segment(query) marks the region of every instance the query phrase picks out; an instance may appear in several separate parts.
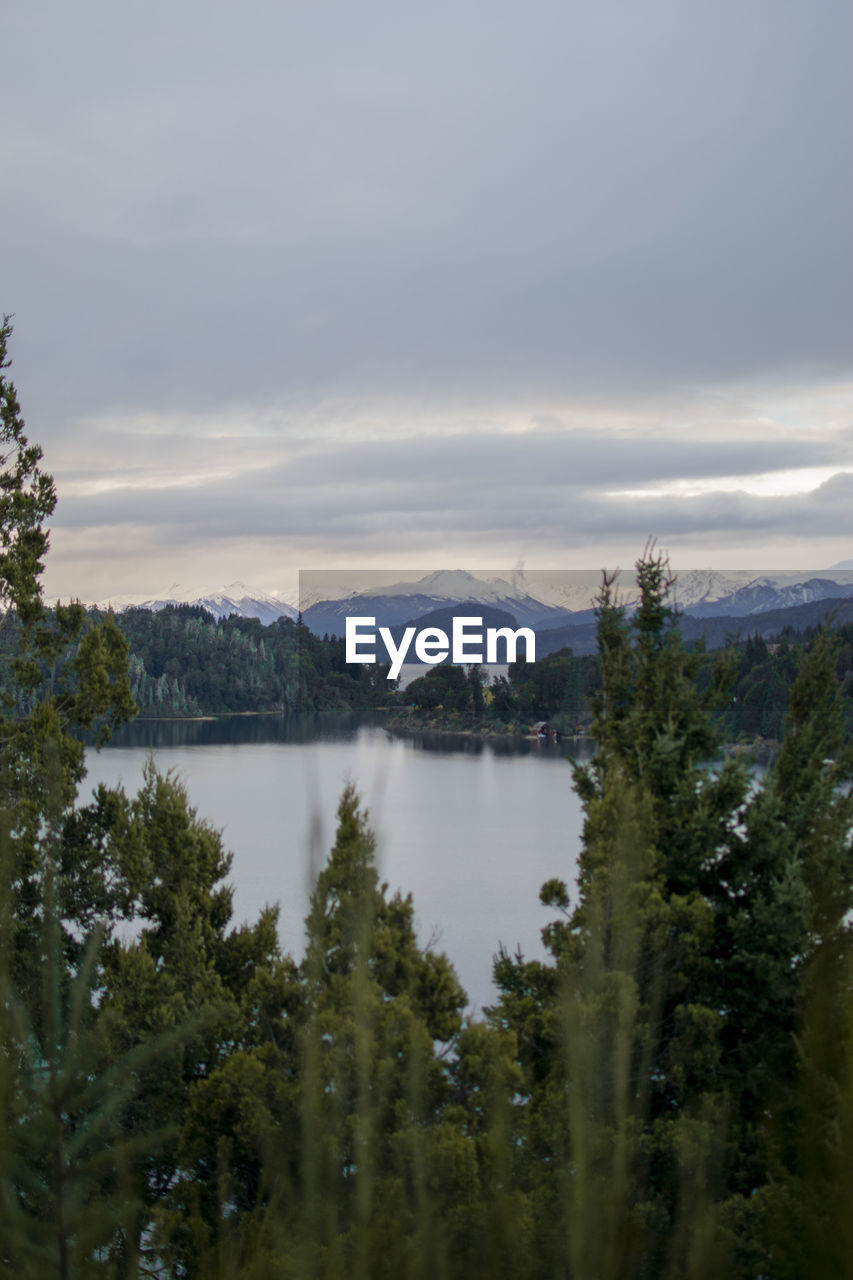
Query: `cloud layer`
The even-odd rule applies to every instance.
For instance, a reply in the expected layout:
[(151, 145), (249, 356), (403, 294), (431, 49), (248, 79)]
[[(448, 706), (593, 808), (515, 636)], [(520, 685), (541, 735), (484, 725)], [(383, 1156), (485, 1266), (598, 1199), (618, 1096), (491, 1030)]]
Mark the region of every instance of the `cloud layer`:
[[(851, 129), (853, 11), (839, 0), (796, 6), (765, 0), (698, 6), (673, 1), (510, 4), (508, 0), (416, 6), (256, 1), (243, 5), (47, 0), (6, 17), (2, 309), (15, 312), (14, 371), (33, 435), (44, 443), (63, 495), (54, 533), (64, 591), (103, 575), (123, 537), (128, 576), (170, 538), (179, 555), (220, 561), (228, 538), (234, 553), (288, 557), (381, 553), (383, 538), (421, 540), (431, 563), (445, 550), (531, 548), (615, 547), (653, 531), (683, 547), (723, 548), (758, 535), (800, 564), (851, 537), (842, 497), (849, 486), (853, 317)], [(800, 493), (750, 492), (750, 477), (823, 468)], [(112, 530), (110, 552), (100, 565), (82, 530)]]

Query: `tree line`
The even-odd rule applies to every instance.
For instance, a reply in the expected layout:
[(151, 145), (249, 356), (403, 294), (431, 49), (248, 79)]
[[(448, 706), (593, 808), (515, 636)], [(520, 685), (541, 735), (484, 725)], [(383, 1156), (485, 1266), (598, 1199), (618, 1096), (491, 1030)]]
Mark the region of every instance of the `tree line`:
[[(13, 680), (32, 700), (26, 714), (7, 696), (0, 731), (0, 1270), (16, 1277), (215, 1277), (644, 1280), (651, 1277), (830, 1278), (850, 1273), (849, 1207), (853, 1146), (852, 768), (836, 645), (822, 630), (804, 650), (789, 692), (781, 751), (760, 779), (739, 759), (722, 759), (718, 709), (730, 696), (731, 668), (720, 662), (703, 682), (704, 656), (682, 645), (665, 561), (648, 553), (637, 563), (640, 607), (628, 617), (605, 576), (597, 607), (600, 685), (591, 702), (595, 758), (572, 771), (585, 815), (577, 885), (554, 879), (544, 885), (546, 961), (497, 952), (495, 1004), (475, 1019), (449, 960), (416, 936), (412, 898), (390, 892), (377, 875), (370, 822), (351, 786), (342, 792), (335, 843), (314, 882), (301, 957), (281, 952), (274, 907), (234, 928), (227, 851), (176, 780), (150, 766), (138, 794), (102, 787), (81, 806), (82, 730), (107, 732), (133, 715), (127, 641), (111, 617), (95, 623), (78, 608), (46, 613), (38, 590), (55, 492), (25, 434), (13, 386), (1, 380), (0, 596), (18, 618)], [(74, 656), (51, 684), (43, 674), (67, 652)]]
[[(388, 664), (346, 664), (344, 639), (314, 636), (302, 623), (283, 618), (269, 625), (235, 615), (219, 620), (200, 606), (176, 605), (157, 611), (131, 607), (114, 619), (128, 643), (128, 679), (131, 694), (141, 715), (158, 717), (280, 712), (286, 715), (376, 709), (414, 709), (421, 720), (459, 728), (479, 727), (524, 730), (535, 721), (546, 721), (566, 736), (589, 729), (593, 702), (602, 685), (599, 655), (575, 655), (568, 646), (531, 664), (521, 660), (511, 665), (507, 674), (489, 682), (484, 668), (437, 664), (400, 691), (387, 678)], [(780, 742), (789, 694), (802, 654), (816, 633), (813, 627), (800, 634), (789, 627), (771, 642), (756, 634), (731, 642), (726, 650), (709, 652), (695, 674), (700, 686), (713, 682), (715, 665), (725, 663), (730, 677), (729, 698), (714, 711), (728, 742), (751, 738)], [(17, 615), (8, 612), (0, 621), (0, 685), (21, 715), (32, 710), (35, 694), (14, 680), (13, 658), (19, 641)], [(833, 627), (837, 637), (836, 670), (843, 687), (847, 727), (853, 727), (853, 624)], [(61, 686), (80, 641), (76, 638), (59, 647), (49, 663), (41, 659), (43, 687), (53, 691)], [(88, 609), (81, 633), (98, 627), (103, 615)], [(62, 631), (51, 610), (47, 617), (57, 635)]]
[[(523, 729), (538, 721), (546, 721), (565, 736), (590, 730), (595, 700), (603, 687), (600, 655), (575, 655), (568, 646), (531, 664), (521, 660), (510, 666), (508, 672), (487, 684), (481, 668), (461, 668), (444, 664), (430, 669), (398, 694), (398, 700), (413, 709), (422, 720), (439, 721), (447, 727), (481, 726)], [(812, 627), (801, 633), (788, 628), (770, 642), (756, 634), (730, 642), (727, 648), (706, 653), (698, 645), (688, 646), (701, 656), (693, 676), (701, 690), (714, 684), (718, 667), (726, 671), (727, 695), (709, 712), (728, 743), (758, 739), (780, 742), (790, 693), (802, 659), (819, 631)], [(853, 625), (831, 626), (835, 639), (834, 660), (844, 711), (845, 733), (853, 730)]]
[[(171, 605), (159, 611), (132, 607), (115, 616), (115, 624), (128, 643), (128, 687), (141, 715), (160, 717), (214, 715), (253, 712), (277, 712), (287, 715), (377, 707), (388, 701), (387, 667), (346, 664), (344, 640), (315, 636), (302, 624), (283, 618), (265, 627), (259, 620), (234, 616), (219, 620), (201, 606)], [(16, 683), (11, 663), (19, 641), (20, 621), (10, 612), (0, 624), (0, 686), (12, 699), (19, 714), (31, 711), (34, 694)], [(64, 646), (40, 662), (44, 689), (53, 690), (61, 685), (80, 639), (69, 638)], [(105, 616), (93, 610), (86, 610), (81, 632), (96, 630)], [(46, 625), (51, 625), (55, 611), (46, 614)]]

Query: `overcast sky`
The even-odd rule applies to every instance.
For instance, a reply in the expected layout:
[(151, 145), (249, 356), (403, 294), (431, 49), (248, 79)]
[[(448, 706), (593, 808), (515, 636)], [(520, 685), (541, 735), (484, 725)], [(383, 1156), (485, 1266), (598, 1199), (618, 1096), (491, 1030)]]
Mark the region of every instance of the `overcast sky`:
[(582, 567), (631, 563), (653, 533), (678, 566), (822, 567), (853, 556), (853, 76), (853, 7), (845, 0), (624, 0), (402, 4), (373, 0), (248, 0), (240, 6), (208, 0), (43, 0), (9, 7), (3, 17), (3, 122), (0, 128), (0, 311), (14, 312), (13, 371), (31, 438), (40, 441), (60, 492), (46, 590), (94, 598), (185, 583), (289, 588), (299, 568), (375, 565)]

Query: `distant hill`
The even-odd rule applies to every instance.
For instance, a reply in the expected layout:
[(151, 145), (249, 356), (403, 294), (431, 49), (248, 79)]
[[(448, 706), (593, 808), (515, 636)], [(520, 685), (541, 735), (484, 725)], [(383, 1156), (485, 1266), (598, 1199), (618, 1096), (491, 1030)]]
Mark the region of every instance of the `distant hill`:
[[(460, 571), (452, 574), (431, 575), (414, 584), (401, 584), (421, 588), (410, 593), (400, 588), (384, 588), (375, 594), (356, 594), (335, 600), (319, 601), (305, 609), (302, 616), (303, 623), (316, 635), (344, 636), (347, 617), (360, 616), (374, 617), (377, 625), (393, 628), (410, 625), (415, 621), (421, 626), (423, 618), (448, 609), (483, 617), (486, 608), (497, 609), (512, 617), (514, 626), (534, 626), (558, 623), (573, 616), (569, 611), (539, 601), (525, 593), (513, 596), (508, 584), (488, 584)], [(468, 585), (474, 589), (470, 595), (462, 593), (461, 588)], [(453, 596), (432, 593), (454, 591)]]
[[(730, 638), (758, 635), (765, 639), (775, 636), (788, 626), (798, 633), (816, 626), (831, 616), (839, 624), (853, 622), (853, 594), (845, 597), (815, 600), (785, 608), (771, 609), (748, 615), (730, 615), (697, 617), (685, 612), (680, 619), (680, 632), (687, 643), (703, 639), (709, 649), (724, 647)], [(580, 623), (536, 630), (538, 659), (567, 646), (578, 656), (596, 652), (596, 626), (594, 621), (586, 620)]]

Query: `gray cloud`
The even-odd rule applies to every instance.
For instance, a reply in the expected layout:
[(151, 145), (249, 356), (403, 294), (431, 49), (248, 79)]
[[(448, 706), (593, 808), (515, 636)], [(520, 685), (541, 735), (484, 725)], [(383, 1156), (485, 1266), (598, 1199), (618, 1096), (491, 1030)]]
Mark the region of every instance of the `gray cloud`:
[[(367, 539), (390, 552), (417, 545), (422, 532), (445, 530), (461, 538), (477, 533), (479, 540), (525, 538), (573, 545), (580, 539), (623, 537), (641, 542), (652, 532), (665, 539), (721, 533), (746, 536), (757, 530), (806, 539), (817, 536), (853, 536), (853, 477), (839, 473), (811, 493), (766, 497), (750, 493), (712, 491), (694, 496), (622, 496), (612, 491), (615, 480), (660, 478), (662, 466), (635, 467), (632, 448), (608, 465), (612, 443), (602, 442), (595, 468), (585, 452), (586, 474), (579, 476), (559, 463), (571, 458), (549, 438), (538, 452), (527, 435), (507, 439), (510, 449), (483, 450), (477, 485), (470, 484), (475, 451), (470, 441), (405, 442), (397, 470), (379, 465), (385, 456), (377, 446), (373, 466), (351, 450), (291, 467), (272, 467), (237, 489), (226, 477), (191, 487), (142, 491), (120, 489), (81, 498), (65, 497), (58, 510), (59, 524), (63, 529), (132, 526), (160, 530), (160, 537), (186, 544), (213, 538), (319, 539), (345, 553), (355, 539)], [(668, 474), (681, 475), (677, 453)], [(468, 465), (461, 469), (455, 445)]]
[[(531, 485), (544, 488), (569, 483), (613, 487), (684, 478), (689, 479), (750, 474), (842, 462), (851, 457), (850, 436), (816, 441), (788, 438), (765, 441), (729, 441), (723, 446), (712, 441), (692, 440), (688, 432), (680, 439), (651, 439), (592, 432), (547, 432), (542, 430), (516, 434), (442, 437), (388, 442), (372, 441), (302, 457), (287, 470), (290, 481), (313, 484), (344, 477), (353, 485), (372, 480), (396, 483), (436, 481), (469, 492), (473, 476), (479, 493), (494, 485)], [(267, 474), (264, 483), (275, 484), (274, 474)]]
[[(674, 0), (516, 3), (504, 0), (402, 7), (387, 0), (301, 4), (167, 0), (44, 2), (5, 16), (1, 309), (15, 312), (14, 371), (31, 432), (58, 461), (61, 503), (55, 524), (66, 560), (82, 530), (109, 530), (110, 551), (122, 536), (185, 549), (218, 539), (267, 538), (350, 549), (405, 536), (413, 548), (499, 537), (582, 544), (624, 536), (825, 538), (850, 531), (844, 475), (809, 495), (773, 499), (733, 493), (617, 499), (608, 490), (815, 466), (844, 469), (851, 461), (853, 298), (851, 137), (853, 9), (839, 0), (796, 6), (765, 0), (697, 6)], [(782, 403), (795, 383), (799, 402), (792, 427), (749, 405), (749, 386)], [(825, 390), (835, 379), (842, 407), (828, 415)], [(490, 415), (530, 427), (505, 435)], [(152, 435), (140, 434), (134, 416), (150, 419)], [(209, 438), (227, 418), (231, 439)], [(119, 487), (93, 493), (93, 476)], [(747, 401), (740, 429), (731, 402)]]
[(275, 396), (284, 388), (395, 389), (438, 396), (463, 388), (543, 389), (725, 377), (791, 363), (848, 364), (851, 332), (849, 120), (853, 117), (847, 61), (853, 18), (848, 6), (826, 0), (806, 9), (760, 0), (747, 6), (728, 0), (709, 9), (655, 0), (639, 9), (609, 0), (600, 5), (479, 3), (412, 7), (256, 3), (241, 11), (185, 0), (175, 6), (54, 3), (11, 15), (7, 32), (6, 250), (4, 305), (18, 313), (22, 367), (38, 386), (39, 409), (215, 403), (219, 397)]
[(186, 478), (159, 498), (168, 503), (183, 503), (186, 490), (201, 487), (204, 492), (219, 478), (237, 501), (254, 502), (261, 492), (278, 493), (291, 486), (322, 487), (339, 484), (348, 488), (353, 502), (364, 483), (395, 486), (439, 484), (469, 492), (474, 478), (479, 493), (503, 484), (545, 486), (570, 484), (625, 489), (678, 479), (705, 482), (708, 478), (767, 474), (799, 468), (844, 465), (853, 455), (851, 430), (804, 439), (777, 430), (764, 439), (702, 440), (687, 428), (678, 436), (643, 437), (637, 432), (539, 429), (517, 432), (477, 432), (352, 441), (335, 437), (317, 441), (255, 437), (129, 436), (120, 440), (108, 433), (94, 433), (87, 444), (90, 451), (98, 445), (98, 467), (62, 467), (62, 480), (70, 486), (110, 479), (116, 488), (90, 501), (138, 505), (154, 502), (156, 484)]

